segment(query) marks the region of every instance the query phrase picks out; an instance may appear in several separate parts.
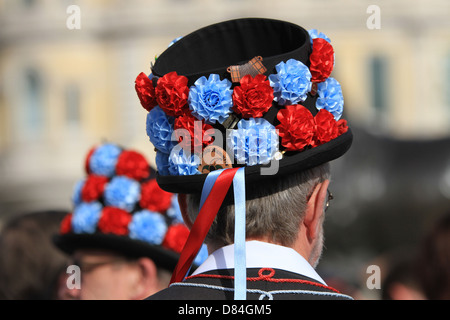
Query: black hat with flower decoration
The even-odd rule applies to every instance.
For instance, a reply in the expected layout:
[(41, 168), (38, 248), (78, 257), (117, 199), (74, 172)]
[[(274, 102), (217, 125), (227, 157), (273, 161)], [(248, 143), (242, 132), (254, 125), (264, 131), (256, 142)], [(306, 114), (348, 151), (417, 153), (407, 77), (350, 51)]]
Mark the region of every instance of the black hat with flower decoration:
[[(72, 198), (73, 210), (62, 221), (59, 234), (54, 237), (54, 242), (56, 246), (66, 253), (71, 254), (76, 250), (89, 248), (109, 250), (130, 258), (149, 257), (160, 267), (172, 271), (176, 265), (181, 251), (189, 235), (189, 230), (183, 222), (178, 204), (177, 195), (163, 190), (158, 185), (154, 176), (154, 172), (145, 157), (139, 152), (132, 150), (128, 150), (114, 143), (104, 143), (92, 148), (88, 153), (85, 160), (85, 169), (87, 176), (76, 183), (74, 189)], [(205, 246), (197, 257), (196, 264), (200, 264), (207, 255)]]
[[(353, 136), (346, 120), (341, 119), (344, 101), (340, 84), (331, 75), (336, 59), (329, 37), (315, 29), (308, 31), (293, 23), (278, 20), (258, 18), (244, 18), (221, 22), (200, 29), (173, 41), (165, 51), (158, 56), (149, 74), (142, 72), (136, 77), (135, 88), (142, 106), (148, 111), (146, 123), (147, 134), (156, 151), (157, 179), (159, 186), (168, 192), (183, 193), (202, 193), (201, 210), (196, 222), (205, 226), (196, 228), (195, 222), (191, 232), (199, 233), (198, 239), (202, 240), (232, 182), (236, 198), (240, 192), (245, 192), (246, 185), (263, 183), (331, 161), (341, 156), (350, 148)], [(195, 245), (188, 239), (185, 257), (180, 260), (178, 274), (171, 280), (180, 281), (200, 242)]]

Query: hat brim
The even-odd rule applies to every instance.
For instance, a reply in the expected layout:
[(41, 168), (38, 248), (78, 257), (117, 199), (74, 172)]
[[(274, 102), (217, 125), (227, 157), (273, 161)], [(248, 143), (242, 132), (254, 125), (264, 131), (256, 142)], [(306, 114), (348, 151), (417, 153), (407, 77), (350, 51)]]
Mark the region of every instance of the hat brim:
[[(247, 185), (261, 182), (268, 183), (270, 180), (296, 172), (300, 172), (336, 159), (340, 157), (347, 152), (351, 145), (353, 140), (352, 130), (348, 127), (348, 131), (336, 138), (322, 145), (303, 151), (290, 154), (286, 153), (281, 160), (273, 162), (278, 162), (278, 170), (272, 174), (261, 174), (261, 169), (269, 167), (272, 164), (264, 165), (247, 166), (245, 170), (245, 179)], [(197, 193), (201, 193), (207, 174), (203, 174), (180, 176), (176, 176), (162, 175), (157, 173), (156, 179), (160, 188), (168, 192), (188, 194)]]
[(54, 244), (62, 251), (70, 255), (74, 253), (76, 249), (87, 249), (87, 248), (107, 250), (113, 251), (126, 257), (131, 258), (147, 257), (153, 260), (156, 265), (170, 271), (174, 270), (179, 258), (179, 254), (174, 251), (166, 249), (159, 245), (152, 245), (146, 242), (140, 240), (132, 239), (126, 236), (122, 236), (111, 234), (84, 234), (66, 233), (68, 234), (56, 235), (53, 238)]

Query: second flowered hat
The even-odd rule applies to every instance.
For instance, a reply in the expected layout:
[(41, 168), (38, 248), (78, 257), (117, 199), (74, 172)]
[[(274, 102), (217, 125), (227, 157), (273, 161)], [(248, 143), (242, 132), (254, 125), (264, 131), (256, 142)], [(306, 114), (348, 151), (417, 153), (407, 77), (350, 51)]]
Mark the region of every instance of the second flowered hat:
[[(54, 240), (56, 245), (66, 253), (71, 254), (77, 249), (89, 248), (96, 249), (107, 249), (131, 258), (150, 257), (156, 265), (172, 271), (178, 261), (179, 255), (189, 235), (189, 231), (182, 219), (177, 200), (177, 195), (162, 190), (157, 184), (153, 170), (144, 156), (140, 153), (133, 150), (128, 150), (116, 144), (110, 143), (104, 143), (91, 149), (88, 153), (85, 160), (85, 167), (86, 177), (81, 178), (75, 185), (72, 197), (73, 209), (64, 219), (61, 224), (60, 233)], [(206, 247), (198, 255), (198, 265), (207, 256)]]

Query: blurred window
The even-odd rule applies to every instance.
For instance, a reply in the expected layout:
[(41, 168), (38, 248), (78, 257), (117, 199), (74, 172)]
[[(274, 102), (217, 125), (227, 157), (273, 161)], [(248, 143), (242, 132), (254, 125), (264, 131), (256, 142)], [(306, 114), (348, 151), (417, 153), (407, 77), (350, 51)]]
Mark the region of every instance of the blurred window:
[(388, 69), (388, 63), (387, 58), (380, 56), (373, 56), (370, 61), (370, 74), (371, 80), (372, 98), (371, 102), (373, 107), (377, 110), (381, 111), (386, 110), (387, 106), (388, 90)]
[(80, 90), (79, 86), (73, 83), (71, 83), (66, 86), (65, 91), (65, 98), (66, 116), (66, 120), (69, 125), (77, 126), (80, 121)]
[(444, 83), (448, 84), (446, 85), (444, 85), (445, 90), (444, 95), (445, 93), (445, 101), (447, 106), (450, 106), (450, 84), (449, 86), (450, 80), (450, 53), (448, 53), (446, 59), (446, 64), (445, 62), (446, 68), (446, 79), (444, 79)]
[(26, 7), (32, 7), (36, 5), (36, 0), (22, 0), (22, 2), (25, 8)]
[(25, 71), (25, 78), (24, 115), (23, 113), (24, 118), (25, 132), (27, 133), (27, 137), (30, 138), (36, 137), (40, 135), (42, 131), (43, 127), (44, 116), (43, 99), (43, 85), (41, 77), (38, 72), (34, 69), (29, 69)]

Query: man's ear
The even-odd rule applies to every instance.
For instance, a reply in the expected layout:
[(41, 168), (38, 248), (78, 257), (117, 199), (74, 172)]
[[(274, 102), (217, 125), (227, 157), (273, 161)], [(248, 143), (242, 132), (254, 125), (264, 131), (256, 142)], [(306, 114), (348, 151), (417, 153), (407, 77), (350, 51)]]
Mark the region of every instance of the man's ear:
[(193, 223), (190, 219), (187, 212), (187, 203), (186, 194), (178, 194), (178, 201), (181, 213), (184, 221), (186, 225), (189, 229), (191, 229), (193, 225)]
[(138, 276), (135, 279), (133, 286), (133, 293), (131, 297), (132, 300), (141, 300), (146, 298), (160, 290), (157, 268), (155, 264), (151, 259), (146, 257), (142, 257), (137, 260), (135, 265)]
[(307, 235), (308, 241), (313, 242), (315, 238), (319, 235), (320, 229), (321, 224), (323, 220), (324, 211), (324, 207), (327, 195), (327, 191), (329, 184), (330, 180), (326, 180), (316, 185), (313, 192), (308, 201), (304, 219), (303, 220), (303, 224), (307, 231)]

